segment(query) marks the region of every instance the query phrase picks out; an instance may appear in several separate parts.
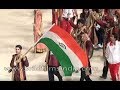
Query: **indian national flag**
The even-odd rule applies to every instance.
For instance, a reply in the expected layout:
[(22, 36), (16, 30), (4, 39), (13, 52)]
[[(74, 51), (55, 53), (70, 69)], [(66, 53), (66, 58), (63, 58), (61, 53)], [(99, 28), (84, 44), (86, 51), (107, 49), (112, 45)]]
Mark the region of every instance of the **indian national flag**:
[[(88, 58), (86, 54), (83, 50), (77, 43), (71, 35), (61, 28), (59, 26), (53, 25), (51, 29), (43, 35), (39, 41), (40, 43), (44, 43), (50, 50), (55, 55), (59, 62), (62, 67), (62, 69), (64, 73), (65, 76), (71, 76), (75, 69), (76, 70), (80, 70), (81, 67), (87, 67), (88, 65)], [(72, 68), (72, 70), (70, 69), (69, 71), (69, 68)]]

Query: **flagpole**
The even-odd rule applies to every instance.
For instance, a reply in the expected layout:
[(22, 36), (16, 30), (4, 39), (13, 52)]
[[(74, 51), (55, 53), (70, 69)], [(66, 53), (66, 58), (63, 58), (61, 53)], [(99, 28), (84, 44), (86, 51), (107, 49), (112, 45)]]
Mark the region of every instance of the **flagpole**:
[[(41, 36), (39, 40), (34, 44), (33, 44), (32, 48), (33, 47), (36, 45), (37, 45), (37, 44), (44, 35), (42, 36)], [(54, 23), (50, 28), (49, 30), (56, 24)]]
[[(40, 40), (40, 39), (45, 35), (41, 36), (39, 40), (31, 46), (28, 50), (19, 60), (25, 56), (35, 45), (37, 45)], [(54, 23), (50, 28), (49, 30), (56, 24)]]

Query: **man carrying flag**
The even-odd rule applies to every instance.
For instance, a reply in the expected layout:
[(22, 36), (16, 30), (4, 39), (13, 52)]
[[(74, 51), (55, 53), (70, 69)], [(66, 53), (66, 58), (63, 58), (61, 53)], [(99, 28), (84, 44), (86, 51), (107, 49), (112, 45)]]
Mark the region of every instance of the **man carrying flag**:
[[(10, 65), (11, 68), (13, 68), (9, 70), (9, 74), (12, 70), (12, 80), (15, 81), (22, 81), (26, 80), (25, 66), (26, 67), (30, 66), (29, 65), (29, 63), (26, 56), (23, 57), (22, 53), (21, 55), (22, 46), (20, 45), (16, 45), (15, 50), (16, 48), (16, 54), (13, 55), (12, 58)], [(22, 58), (21, 59), (21, 57), (22, 57)]]

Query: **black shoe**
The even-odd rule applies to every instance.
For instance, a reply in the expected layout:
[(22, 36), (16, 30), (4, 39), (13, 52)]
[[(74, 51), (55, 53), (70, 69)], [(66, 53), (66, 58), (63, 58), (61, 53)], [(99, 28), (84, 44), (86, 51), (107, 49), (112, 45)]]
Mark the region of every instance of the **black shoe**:
[(107, 77), (100, 76), (100, 78), (106, 79)]

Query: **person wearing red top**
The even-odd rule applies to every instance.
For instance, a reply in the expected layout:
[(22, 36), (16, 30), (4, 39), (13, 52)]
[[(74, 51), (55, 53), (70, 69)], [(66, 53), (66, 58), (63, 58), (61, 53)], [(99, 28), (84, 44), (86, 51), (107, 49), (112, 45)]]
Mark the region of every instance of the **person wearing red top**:
[(103, 57), (105, 58), (103, 70), (102, 76), (99, 77), (105, 79), (107, 78), (108, 70), (108, 61), (106, 60), (105, 53), (106, 48), (107, 44), (110, 40), (110, 37), (113, 32), (113, 24), (111, 20), (110, 19), (106, 19), (106, 25), (104, 27), (104, 37), (103, 50)]
[(78, 16), (74, 14), (77, 14), (77, 11), (73, 9), (63, 9), (63, 11), (60, 22), (60, 27), (64, 29), (64, 30), (70, 34), (71, 34), (73, 28), (72, 27), (70, 22), (68, 21), (72, 21), (70, 20), (75, 21), (73, 20), (74, 16)]
[(49, 81), (54, 81), (54, 75), (56, 75), (58, 77), (59, 81), (62, 81), (62, 76), (60, 74), (58, 69), (60, 65), (57, 59), (54, 54), (50, 51), (49, 51), (47, 55), (47, 57), (45, 61), (47, 63), (48, 67), (48, 71)]
[(80, 46), (82, 47), (82, 48), (86, 53), (88, 57), (88, 68), (83, 68), (79, 69), (81, 70), (81, 76), (80, 81), (84, 81), (84, 79), (87, 81), (92, 81), (89, 76), (92, 72), (91, 71), (90, 57), (91, 59), (93, 52), (93, 46), (91, 41), (88, 35), (86, 34), (88, 33), (83, 33), (81, 34), (82, 38), (81, 37), (82, 41), (82, 42)]

